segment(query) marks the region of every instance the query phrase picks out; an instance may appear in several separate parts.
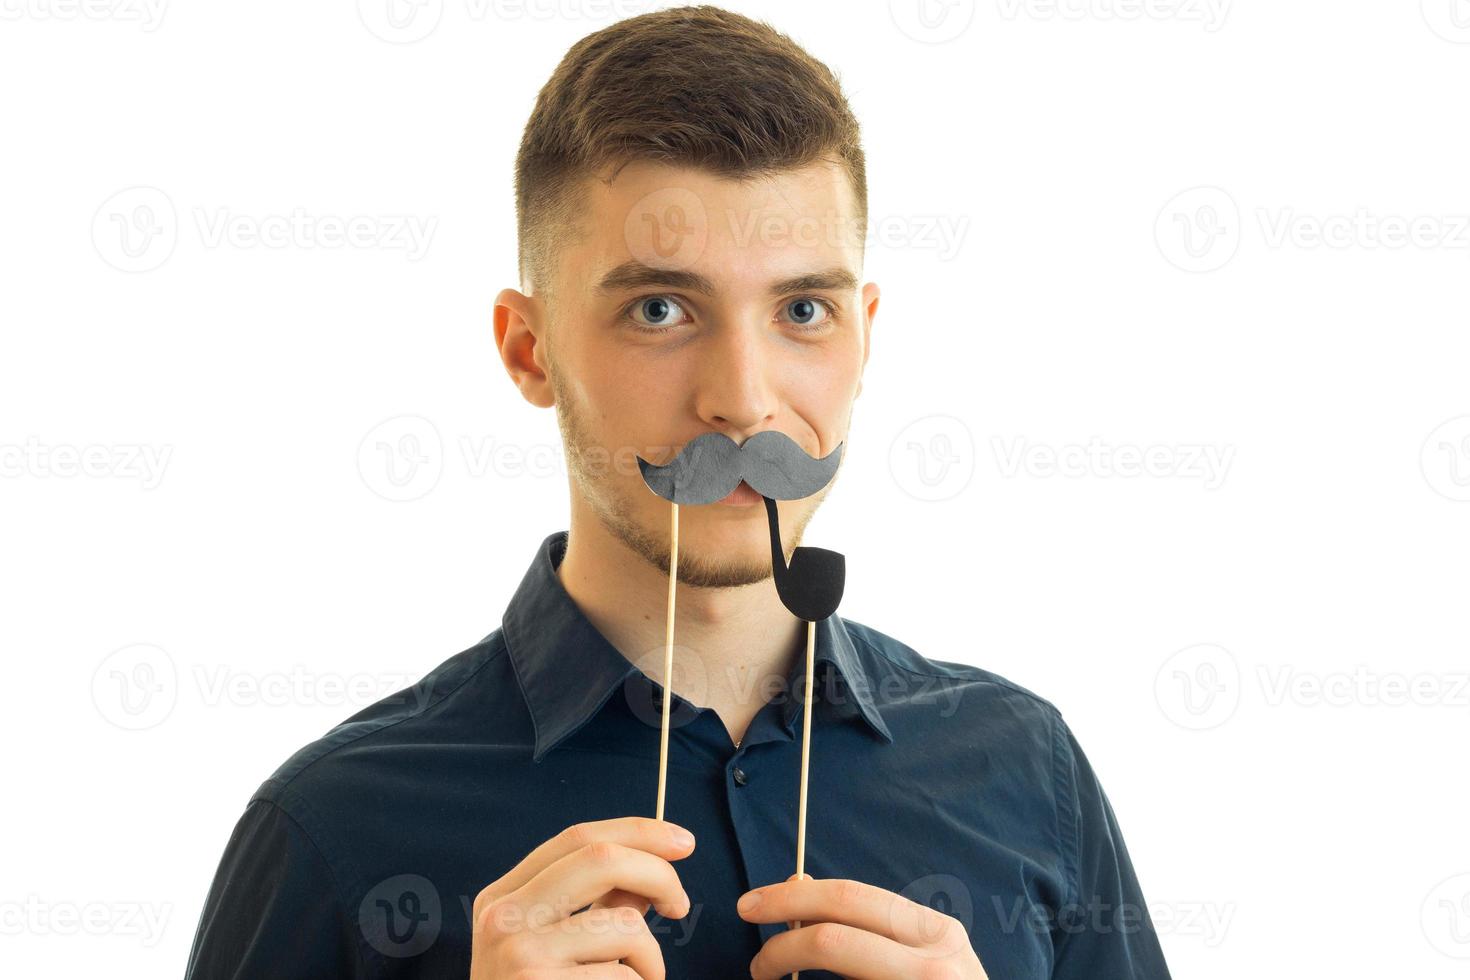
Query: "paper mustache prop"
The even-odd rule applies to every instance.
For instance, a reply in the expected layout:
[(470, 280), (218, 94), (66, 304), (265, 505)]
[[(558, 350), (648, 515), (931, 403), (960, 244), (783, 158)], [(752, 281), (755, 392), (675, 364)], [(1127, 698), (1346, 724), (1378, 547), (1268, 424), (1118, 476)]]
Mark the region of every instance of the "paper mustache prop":
[(816, 622), (833, 614), (840, 603), (845, 583), (845, 557), (840, 553), (815, 547), (796, 547), (788, 567), (780, 535), (776, 500), (799, 499), (814, 495), (831, 481), (839, 465), (843, 444), (821, 459), (809, 456), (793, 439), (776, 430), (766, 430), (752, 436), (740, 445), (720, 432), (705, 433), (688, 442), (671, 462), (658, 466), (638, 457), (639, 470), (649, 490), (672, 503), (669, 580), (666, 622), (665, 688), (663, 703), (656, 819), (664, 819), (671, 694), (666, 690), (673, 676), (673, 644), (678, 545), (678, 515), (680, 505), (712, 504), (726, 497), (744, 482), (763, 496), (770, 534), (773, 573), (779, 598), (787, 609), (808, 624), (798, 816), (796, 875), (803, 876)]
[(670, 463), (660, 466), (637, 458), (644, 481), (655, 494), (679, 506), (716, 503), (737, 488), (742, 480), (764, 497), (771, 539), (773, 574), (781, 602), (800, 619), (810, 622), (820, 621), (835, 612), (842, 595), (845, 577), (844, 555), (822, 548), (796, 547), (788, 568), (780, 538), (776, 500), (802, 499), (818, 492), (830, 482), (840, 463), (842, 443), (820, 460), (809, 456), (794, 440), (777, 430), (766, 430), (752, 436), (741, 446), (719, 432), (705, 433), (690, 441)]

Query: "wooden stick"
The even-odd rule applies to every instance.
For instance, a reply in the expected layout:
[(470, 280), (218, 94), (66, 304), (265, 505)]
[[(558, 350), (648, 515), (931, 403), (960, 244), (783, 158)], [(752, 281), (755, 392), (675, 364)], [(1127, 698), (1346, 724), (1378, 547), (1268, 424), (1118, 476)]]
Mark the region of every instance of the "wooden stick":
[[(812, 706), (812, 692), (814, 684), (814, 655), (816, 622), (807, 621), (807, 647), (803, 712), (802, 748), (800, 776), (796, 876), (798, 880), (804, 877), (805, 837), (807, 809), (807, 799)], [(799, 970), (791, 974), (792, 980), (798, 980)], [(793, 928), (801, 928), (800, 920), (794, 922)]]
[(672, 694), (671, 687), (673, 668), (673, 646), (677, 573), (679, 504), (671, 502), (670, 566), (666, 618), (666, 649), (665, 653), (659, 766), (656, 811), (656, 819), (663, 820), (665, 808), (667, 764)]

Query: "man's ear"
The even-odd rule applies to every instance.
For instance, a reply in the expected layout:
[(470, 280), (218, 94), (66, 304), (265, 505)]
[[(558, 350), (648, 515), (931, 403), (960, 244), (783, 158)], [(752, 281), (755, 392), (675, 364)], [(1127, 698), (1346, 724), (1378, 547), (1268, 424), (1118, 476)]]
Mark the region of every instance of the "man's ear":
[(862, 292), (863, 314), (863, 357), (857, 391), (854, 397), (860, 396), (862, 389), (862, 377), (865, 371), (870, 352), (871, 329), (878, 310), (880, 297), (880, 289), (876, 283), (870, 282), (864, 285)]
[(555, 401), (546, 361), (546, 316), (543, 302), (508, 287), (497, 294), (493, 314), (493, 320), (496, 343), (505, 369), (526, 400), (537, 407), (551, 407)]

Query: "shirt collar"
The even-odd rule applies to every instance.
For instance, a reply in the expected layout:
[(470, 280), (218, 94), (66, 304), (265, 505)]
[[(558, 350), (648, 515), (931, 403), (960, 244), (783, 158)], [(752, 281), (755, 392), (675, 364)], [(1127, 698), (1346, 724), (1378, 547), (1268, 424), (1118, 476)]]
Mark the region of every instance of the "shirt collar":
[[(643, 673), (597, 631), (568, 594), (555, 571), (565, 553), (569, 531), (554, 532), (545, 539), (503, 615), (502, 634), (533, 722), (535, 735), (534, 762), (591, 719), (626, 679)], [(814, 662), (832, 664), (841, 678), (846, 695), (834, 703), (839, 717), (860, 717), (888, 743), (894, 739), (873, 700), (870, 672), (840, 617), (835, 614), (817, 624)], [(784, 719), (789, 726), (803, 705), (793, 696), (786, 701)], [(788, 682), (804, 675), (805, 663), (799, 657)], [(813, 687), (816, 701), (829, 689), (820, 679)]]

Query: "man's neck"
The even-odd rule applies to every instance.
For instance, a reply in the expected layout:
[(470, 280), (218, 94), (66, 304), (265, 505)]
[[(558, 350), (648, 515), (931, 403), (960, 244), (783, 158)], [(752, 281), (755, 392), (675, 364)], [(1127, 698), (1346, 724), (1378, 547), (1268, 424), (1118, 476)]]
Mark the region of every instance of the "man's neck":
[[(782, 605), (772, 580), (736, 588), (695, 588), (680, 582), (675, 595), (674, 668), (672, 691), (698, 706), (714, 708), (735, 741), (740, 740), (753, 717), (779, 688), (805, 644), (805, 626)], [(655, 682), (667, 686), (664, 677), (668, 575), (641, 559), (594, 518), (578, 521), (574, 515), (566, 552), (556, 571), (569, 596), (598, 631)]]

